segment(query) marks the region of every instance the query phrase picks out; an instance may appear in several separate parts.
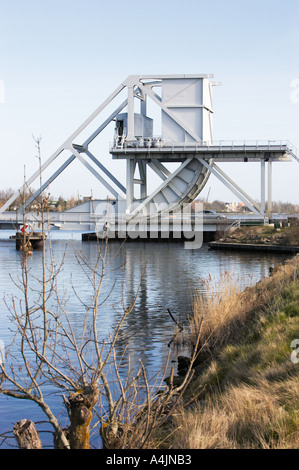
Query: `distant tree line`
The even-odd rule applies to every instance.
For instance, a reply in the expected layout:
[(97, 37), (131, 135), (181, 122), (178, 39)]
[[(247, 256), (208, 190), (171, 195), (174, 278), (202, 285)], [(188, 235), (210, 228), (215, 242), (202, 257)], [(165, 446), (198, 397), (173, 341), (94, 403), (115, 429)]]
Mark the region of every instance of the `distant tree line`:
[[(61, 212), (75, 206), (80, 203), (82, 203), (82, 199), (79, 199), (72, 196), (66, 200), (62, 195), (58, 199), (52, 198), (50, 194), (47, 194), (46, 196), (48, 200), (48, 208), (52, 211), (57, 211)], [(37, 191), (33, 189), (32, 190), (28, 189), (30, 190), (25, 190), (25, 194), (20, 194), (10, 207), (9, 210), (13, 211), (18, 209), (23, 206), (23, 201), (26, 201)], [(11, 188), (0, 190), (0, 208), (15, 194), (15, 190)], [(41, 194), (29, 205), (28, 210), (37, 210), (41, 201)]]
[[(276, 202), (273, 202), (273, 212), (282, 213), (289, 213), (287, 214), (295, 213), (299, 213), (299, 204), (293, 204), (289, 202), (285, 202), (280, 201)], [(267, 208), (267, 203), (266, 206)]]
[[(70, 198), (65, 198), (60, 195), (57, 199), (53, 198), (48, 193), (48, 206), (51, 211), (64, 211), (77, 205), (83, 202), (81, 197), (74, 198), (73, 194)], [(217, 212), (229, 212), (228, 203), (218, 200), (210, 202), (199, 199), (192, 202), (192, 206), (196, 211), (196, 205), (198, 202), (202, 204), (204, 209), (209, 210), (214, 210)], [(272, 204), (272, 211), (275, 213), (284, 213), (288, 214), (295, 213), (299, 213), (299, 204), (294, 204), (289, 202), (275, 201)], [(25, 198), (21, 193), (19, 196), (14, 202), (10, 208), (10, 210), (16, 210), (21, 207), (23, 203), (24, 198), (26, 202), (36, 191), (34, 190), (25, 190)], [(9, 188), (0, 190), (0, 207), (15, 193), (15, 189)], [(39, 196), (29, 205), (28, 210), (34, 210), (38, 208), (38, 206), (41, 201), (41, 196)], [(248, 211), (247, 206), (240, 206), (237, 212), (244, 212)], [(266, 207), (267, 209), (267, 202)]]
[[(299, 213), (299, 204), (295, 204), (288, 202), (277, 201), (272, 203), (272, 213), (284, 213), (286, 214)], [(208, 210), (213, 210), (217, 212), (229, 212), (229, 204), (225, 202), (218, 200), (212, 202), (204, 201), (199, 199), (191, 203), (195, 209), (197, 201), (203, 205), (203, 209)], [(237, 212), (246, 212), (250, 210), (245, 206), (240, 205)], [(267, 201), (266, 203), (266, 210), (267, 208)]]

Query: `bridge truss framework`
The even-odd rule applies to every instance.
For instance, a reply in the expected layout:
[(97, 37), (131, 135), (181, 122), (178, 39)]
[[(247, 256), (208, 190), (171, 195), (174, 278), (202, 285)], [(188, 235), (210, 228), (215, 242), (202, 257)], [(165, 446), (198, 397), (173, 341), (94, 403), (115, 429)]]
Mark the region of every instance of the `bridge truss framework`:
[[(157, 211), (178, 211), (183, 204), (192, 202), (202, 190), (211, 173), (230, 190), (259, 218), (271, 217), (272, 209), (272, 162), (299, 161), (296, 152), (288, 142), (275, 141), (237, 142), (217, 142), (213, 141), (212, 122), (213, 107), (212, 98), (212, 87), (216, 84), (210, 81), (211, 75), (136, 75), (127, 77), (116, 89), (41, 166), (41, 174), (51, 166), (58, 156), (66, 152), (67, 156), (61, 165), (26, 202), (26, 207), (44, 191), (73, 161), (78, 160), (88, 169), (119, 203), (129, 218), (139, 213), (145, 215), (153, 205)], [(219, 162), (259, 162), (260, 166), (260, 203), (258, 203), (235, 182), (218, 166)], [(112, 121), (116, 122), (114, 140), (110, 150), (113, 159), (126, 161), (126, 183), (124, 184), (104, 165), (100, 158), (91, 152), (90, 145)], [(147, 116), (147, 103), (150, 99), (160, 110), (162, 117), (162, 136), (154, 137), (152, 131), (152, 119)], [(80, 134), (88, 129), (107, 107), (112, 104), (121, 93), (125, 93), (125, 98), (84, 140), (80, 142)], [(38, 169), (26, 182), (0, 209), (0, 214), (7, 210), (13, 203), (40, 175)], [(161, 178), (161, 184), (148, 195), (148, 168), (152, 169)], [(179, 166), (172, 172), (166, 167), (167, 162), (176, 162)], [(136, 114), (136, 101), (140, 102), (140, 112)], [(266, 214), (266, 186), (267, 190), (268, 209)], [(136, 197), (136, 186), (138, 186), (140, 195)]]

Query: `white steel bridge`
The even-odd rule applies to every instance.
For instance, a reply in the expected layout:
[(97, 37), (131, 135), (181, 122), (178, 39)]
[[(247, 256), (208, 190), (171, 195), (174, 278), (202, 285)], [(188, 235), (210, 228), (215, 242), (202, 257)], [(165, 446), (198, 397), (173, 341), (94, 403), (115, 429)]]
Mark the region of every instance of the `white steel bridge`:
[[(272, 213), (272, 164), (298, 160), (296, 149), (287, 141), (258, 141), (250, 142), (224, 141), (218, 142), (213, 139), (212, 120), (213, 110), (212, 87), (219, 84), (211, 81), (212, 75), (196, 74), (194, 75), (130, 75), (61, 146), (42, 165), (0, 209), (0, 221), (2, 225), (12, 220), (16, 223), (17, 215), (7, 212), (17, 198), (54, 163), (58, 156), (63, 159), (62, 165), (51, 174), (34, 195), (27, 200), (25, 208), (47, 188), (75, 160), (80, 161), (108, 191), (111, 196), (111, 206), (128, 221), (135, 217), (150, 217), (172, 213), (179, 213), (184, 205), (189, 204), (200, 194), (212, 174), (234, 193), (237, 198), (245, 204), (254, 216), (262, 220), (268, 220)], [(79, 230), (93, 230), (98, 219), (107, 216), (107, 211), (93, 207), (105, 201), (94, 201), (92, 206), (77, 207), (63, 213), (54, 212), (50, 214), (51, 224), (57, 228), (75, 227)], [(243, 162), (244, 166), (254, 162), (260, 162), (260, 202), (256, 201), (226, 173), (218, 166), (218, 162)], [(114, 174), (93, 149), (93, 145), (101, 136), (102, 132), (109, 124), (113, 125), (113, 142), (108, 150), (113, 159), (124, 165), (125, 184), (119, 181), (118, 175)], [(154, 119), (148, 114), (148, 104), (149, 100), (157, 107), (161, 131), (160, 136), (154, 136)], [(160, 178), (160, 183), (154, 190), (148, 191), (149, 168)], [(176, 162), (177, 168), (172, 170), (166, 165), (170, 162)], [(28, 214), (27, 218), (36, 220), (36, 216)], [(266, 199), (268, 202), (266, 214), (265, 206)]]

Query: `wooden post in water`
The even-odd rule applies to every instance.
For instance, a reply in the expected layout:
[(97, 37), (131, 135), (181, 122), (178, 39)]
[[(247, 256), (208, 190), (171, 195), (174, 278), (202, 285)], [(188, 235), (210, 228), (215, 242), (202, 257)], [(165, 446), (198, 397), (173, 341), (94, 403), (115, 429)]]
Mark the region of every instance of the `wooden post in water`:
[(34, 424), (31, 420), (27, 419), (23, 419), (15, 424), (13, 431), (17, 441), (20, 449), (42, 449), (42, 445), (37, 431)]

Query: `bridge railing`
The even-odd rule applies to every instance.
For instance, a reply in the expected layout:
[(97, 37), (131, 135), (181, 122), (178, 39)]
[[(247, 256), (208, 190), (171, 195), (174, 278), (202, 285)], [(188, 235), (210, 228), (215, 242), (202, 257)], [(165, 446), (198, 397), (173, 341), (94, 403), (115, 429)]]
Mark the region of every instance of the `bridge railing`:
[(121, 150), (127, 151), (138, 150), (143, 151), (146, 149), (150, 149), (154, 148), (161, 152), (166, 149), (170, 149), (174, 151), (178, 149), (183, 150), (194, 149), (198, 151), (213, 148), (213, 150), (239, 150), (243, 149), (256, 151), (263, 150), (291, 151), (294, 155), (298, 155), (298, 152), (295, 146), (288, 140), (230, 140), (208, 141), (204, 141), (200, 143), (196, 142), (176, 142), (171, 139), (163, 139), (160, 137), (155, 137), (151, 138), (144, 138), (140, 139), (135, 142), (131, 142), (123, 141), (110, 143), (110, 152)]
[[(84, 223), (89, 223), (91, 218), (90, 213), (82, 212), (51, 212), (44, 215), (45, 221), (49, 223)], [(0, 221), (4, 222), (13, 223), (23, 223), (23, 215), (17, 212), (6, 212), (0, 213)], [(26, 223), (37, 223), (41, 222), (42, 218), (41, 214), (34, 212), (27, 212), (26, 215)]]

